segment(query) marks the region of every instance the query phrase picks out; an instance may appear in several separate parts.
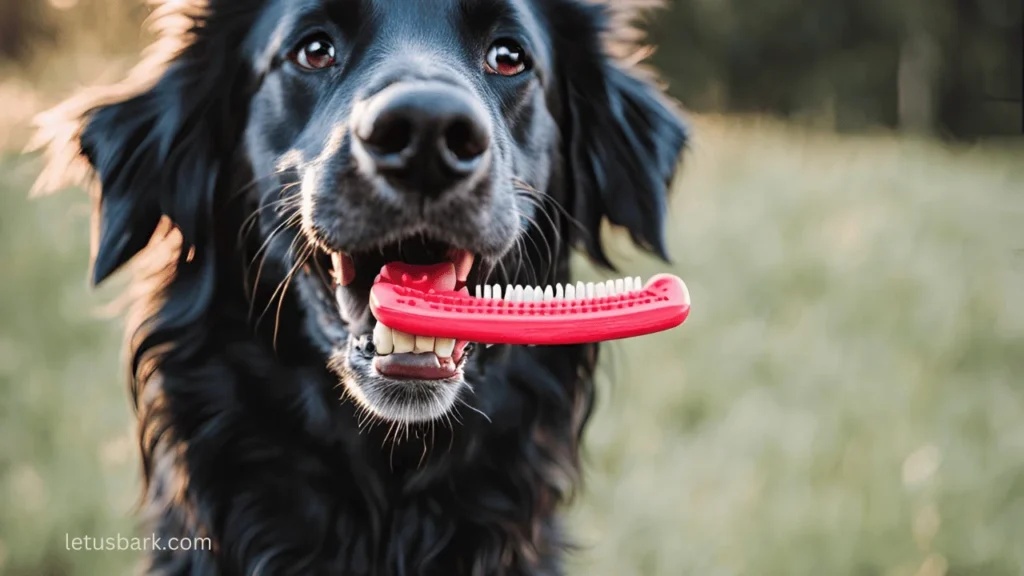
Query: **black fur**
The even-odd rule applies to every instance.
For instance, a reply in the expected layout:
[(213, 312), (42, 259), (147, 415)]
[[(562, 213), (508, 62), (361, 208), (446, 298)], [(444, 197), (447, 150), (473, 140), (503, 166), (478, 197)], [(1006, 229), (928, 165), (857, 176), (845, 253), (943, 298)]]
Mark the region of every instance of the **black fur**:
[[(268, 168), (259, 158), (261, 146), (296, 147), (302, 125), (328, 122), (319, 102), (359, 91), (351, 76), (274, 102), (265, 90), (275, 79), (273, 23), (287, 22), (294, 6), (327, 6), (322, 15), (344, 30), (346, 56), (372, 72), (384, 65), (369, 56), (385, 34), (368, 24), (446, 29), (449, 4), (473, 15), (458, 26), (502, 17), (539, 42), (537, 76), (498, 89), (474, 88), (494, 115), (499, 148), (487, 198), (511, 197), (529, 218), (514, 240), (522, 250), (494, 254), (489, 266), (502, 283), (522, 278), (534, 283), (568, 280), (568, 245), (573, 239), (598, 261), (610, 266), (598, 237), (602, 219), (626, 228), (636, 244), (667, 258), (663, 237), (667, 188), (686, 138), (685, 127), (655, 89), (609, 55), (606, 43), (618, 40), (638, 2), (596, 4), (582, 0), (532, 0), (528, 2), (434, 0), (428, 13), (381, 19), (381, 5), (368, 0), (306, 1), (211, 0), (198, 11), (165, 14), (165, 22), (186, 22), (186, 28), (165, 33), (180, 46), (158, 52), (168, 62), (154, 82), (136, 77), (117, 87), (88, 93), (60, 110), (76, 128), (52, 140), (53, 161), (44, 182), (52, 185), (76, 152), (87, 160), (101, 190), (93, 276), (98, 283), (131, 259), (138, 267), (138, 294), (129, 337), (131, 389), (138, 418), (147, 512), (161, 536), (208, 536), (214, 551), (153, 552), (146, 569), (155, 574), (284, 574), (421, 575), (562, 574), (560, 557), (567, 545), (555, 513), (580, 483), (580, 439), (593, 403), (597, 346), (478, 349), (468, 361), (460, 406), (438, 423), (399, 426), (375, 420), (347, 396), (330, 364), (340, 344), (357, 334), (355, 326), (325, 319), (334, 302), (322, 286), (313, 231), (289, 224), (272, 201), (297, 182), (296, 165)], [(449, 36), (429, 36), (442, 51), (472, 36), (473, 29)], [(325, 221), (342, 227), (356, 225), (354, 213), (342, 211)], [(543, 195), (526, 204), (516, 195), (519, 186)], [(357, 185), (340, 183), (339, 195)]]

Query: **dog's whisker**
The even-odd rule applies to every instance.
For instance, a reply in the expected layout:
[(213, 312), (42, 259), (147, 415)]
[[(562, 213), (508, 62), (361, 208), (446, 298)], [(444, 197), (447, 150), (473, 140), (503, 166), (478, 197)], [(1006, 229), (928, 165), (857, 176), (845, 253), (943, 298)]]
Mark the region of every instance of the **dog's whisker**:
[[(255, 208), (250, 213), (242, 222), (239, 229), (238, 238), (239, 245), (242, 245), (258, 221), (260, 215), (266, 210), (283, 207), (288, 208), (292, 203), (296, 204), (295, 209), (301, 202), (301, 197), (297, 195), (284, 197), (266, 203), (262, 203)], [(283, 185), (285, 189), (297, 185), (297, 183)]]
[[(280, 293), (281, 297), (278, 308), (278, 316), (279, 318), (280, 305), (283, 301), (284, 292), (287, 288), (294, 273), (303, 262), (303, 258), (295, 258), (293, 263), (283, 280), (279, 282), (274, 291), (268, 299), (267, 304), (260, 316), (256, 321), (257, 326), (273, 304), (275, 298)], [(293, 253), (297, 242), (302, 242), (305, 247), (309, 247), (305, 243), (303, 235), (298, 234), (293, 237), (285, 254), (285, 258), (289, 254)], [(273, 340), (276, 349), (277, 323), (275, 323), (274, 337)]]
[(493, 423), (491, 419), (487, 414), (468, 403), (466, 400), (460, 398), (459, 402), (464, 405), (471, 410), (477, 413), (485, 419), (489, 423)]
[[(520, 194), (518, 196), (531, 204), (546, 218), (555, 237), (553, 242), (549, 242), (543, 227), (540, 226), (536, 219), (529, 217), (524, 214), (523, 218), (528, 220), (542, 237), (543, 243), (546, 247), (547, 252), (546, 269), (542, 283), (547, 283), (551, 278), (554, 264), (557, 260), (562, 242), (562, 238), (560, 230), (550, 213), (537, 199), (528, 195)], [(552, 200), (552, 204), (558, 207), (558, 204)], [(547, 198), (546, 194), (538, 197), (541, 198)]]
[[(532, 283), (537, 284), (546, 284), (550, 273), (550, 260), (551, 258), (550, 245), (547, 250), (548, 256), (546, 260), (541, 248), (531, 234), (525, 234), (524, 238), (530, 241), (536, 251), (538, 258), (541, 258), (547, 265), (544, 272), (541, 273), (541, 277), (534, 278)], [(533, 228), (542, 236), (542, 243), (547, 244), (544, 232), (534, 218), (524, 215), (522, 217), (532, 224)], [(531, 262), (530, 270), (535, 270), (537, 269)]]
[[(277, 346), (277, 341), (280, 325), (280, 318), (285, 296), (296, 270), (303, 265), (313, 252), (314, 247), (307, 245), (303, 257), (296, 260), (296, 262), (289, 272), (285, 280), (278, 299), (278, 303), (275, 318), (275, 323), (272, 340), (273, 346), (276, 352)], [(297, 238), (302, 237), (302, 235), (297, 235)]]
[(293, 216), (283, 221), (271, 231), (266, 239), (257, 251), (249, 263), (243, 267), (247, 272), (255, 262), (257, 258), (262, 258), (256, 272), (252, 285), (249, 307), (249, 318), (251, 319), (253, 314), (259, 285), (266, 260), (266, 252), (270, 245), (275, 239), (279, 233), (297, 224), (302, 215), (297, 211)]
[(513, 179), (514, 188), (519, 192), (523, 193), (520, 197), (529, 199), (534, 202), (540, 201), (548, 203), (560, 213), (573, 228), (589, 241), (591, 238), (591, 234), (584, 225), (563, 206), (556, 200), (550, 196), (539, 191), (518, 179)]

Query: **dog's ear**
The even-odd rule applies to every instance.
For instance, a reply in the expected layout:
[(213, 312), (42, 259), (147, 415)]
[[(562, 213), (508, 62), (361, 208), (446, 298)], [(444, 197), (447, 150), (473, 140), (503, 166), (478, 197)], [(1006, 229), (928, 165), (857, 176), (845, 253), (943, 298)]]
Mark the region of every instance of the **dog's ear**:
[[(98, 204), (94, 216), (93, 281), (98, 284), (127, 262), (148, 244), (164, 216), (179, 230), (184, 246), (194, 247), (199, 254), (208, 235), (215, 188), (228, 171), (244, 114), (238, 93), (244, 89), (243, 68), (234, 58), (240, 37), (223, 37), (206, 24), (202, 27), (193, 27), (186, 36), (188, 41), (168, 55), (153, 54), (124, 83), (111, 87), (91, 90), (68, 102), (63, 108), (64, 122), (73, 124), (64, 147), (77, 147), (76, 152), (87, 160), (99, 184)], [(64, 166), (56, 165), (62, 158), (54, 158), (47, 170), (55, 172), (67, 167), (65, 151)], [(163, 68), (155, 78), (145, 79), (146, 66)], [(50, 140), (51, 151), (62, 144)]]
[(564, 104), (561, 121), (569, 174), (571, 213), (583, 230), (577, 230), (576, 242), (583, 245), (589, 255), (601, 265), (613, 268), (601, 243), (600, 231), (602, 220), (626, 228), (635, 244), (667, 261), (668, 257), (664, 236), (667, 195), (687, 139), (687, 129), (674, 106), (653, 83), (611, 56), (605, 43), (616, 24), (608, 6), (575, 0), (565, 0), (554, 19), (556, 30), (556, 75)]

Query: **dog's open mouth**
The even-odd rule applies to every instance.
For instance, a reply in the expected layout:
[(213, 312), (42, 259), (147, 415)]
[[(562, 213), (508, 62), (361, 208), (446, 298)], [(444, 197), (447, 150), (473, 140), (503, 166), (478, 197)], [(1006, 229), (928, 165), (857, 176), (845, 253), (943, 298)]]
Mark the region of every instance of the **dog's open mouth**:
[[(377, 250), (351, 253), (331, 252), (332, 276), (341, 302), (347, 289), (361, 294), (368, 292), (386, 264), (398, 262), (419, 265), (450, 263), (457, 279), (455, 290), (464, 290), (476, 259), (472, 252), (430, 238), (410, 238), (381, 247)], [(440, 380), (457, 377), (466, 356), (468, 341), (411, 334), (391, 328), (376, 320), (371, 343), (366, 344), (366, 350), (373, 355), (373, 367), (382, 376), (395, 379)]]

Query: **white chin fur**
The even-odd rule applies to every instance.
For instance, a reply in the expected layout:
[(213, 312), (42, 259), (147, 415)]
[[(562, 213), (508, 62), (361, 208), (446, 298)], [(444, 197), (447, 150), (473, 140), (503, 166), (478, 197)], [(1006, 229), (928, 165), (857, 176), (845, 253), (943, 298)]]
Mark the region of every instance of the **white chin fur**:
[(345, 387), (360, 407), (383, 420), (400, 423), (423, 423), (441, 419), (451, 412), (465, 383), (460, 372), (456, 378), (440, 381), (409, 381), (397, 382), (377, 375), (366, 378), (360, 378), (361, 382), (352, 382), (350, 378), (345, 378)]

